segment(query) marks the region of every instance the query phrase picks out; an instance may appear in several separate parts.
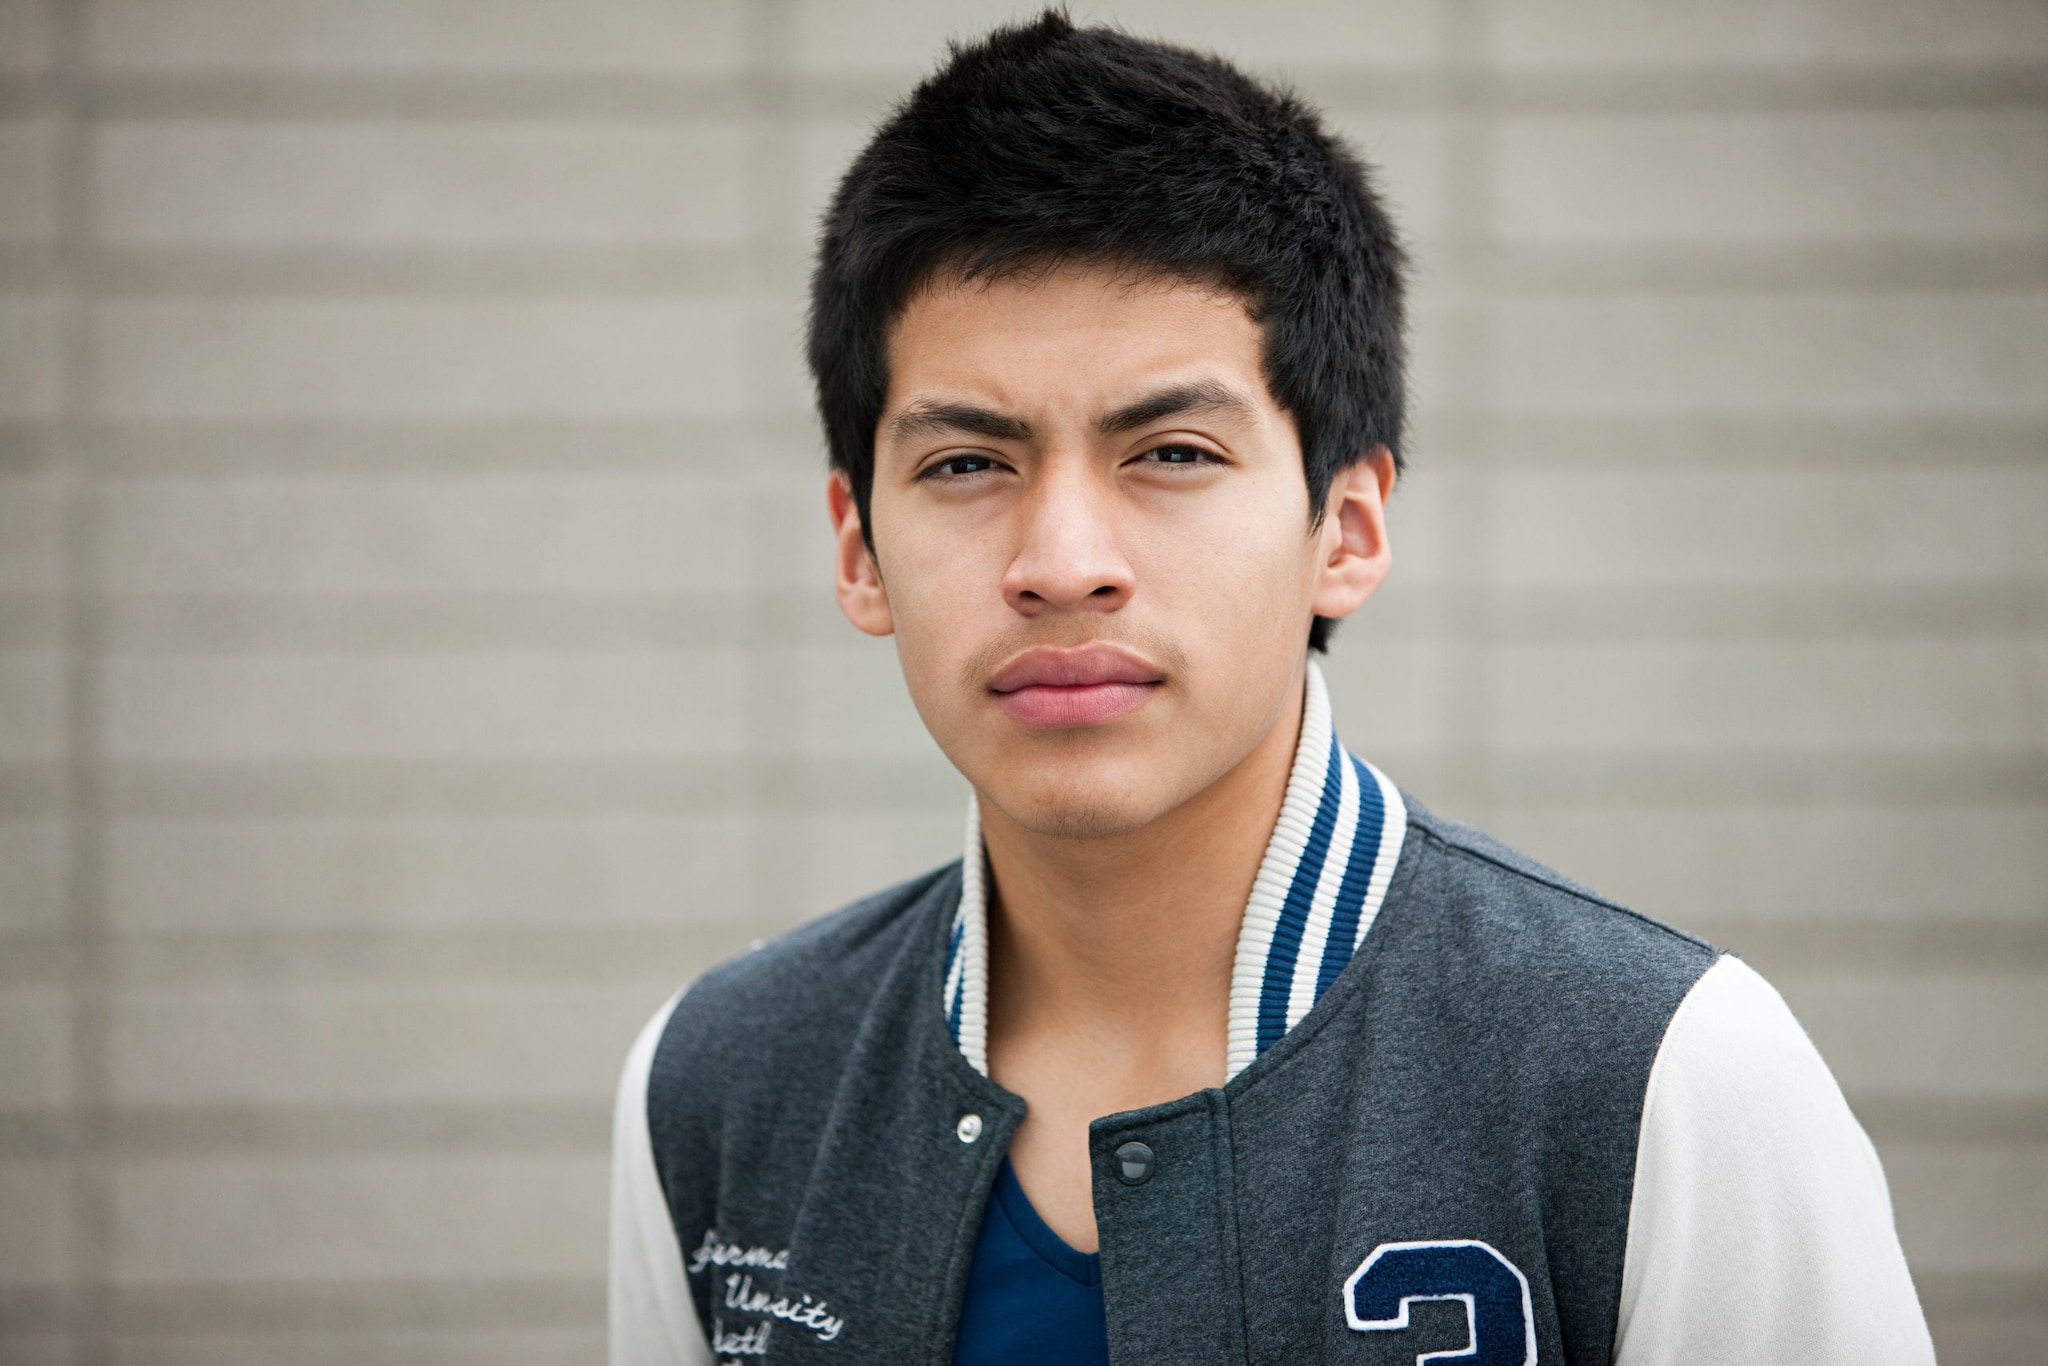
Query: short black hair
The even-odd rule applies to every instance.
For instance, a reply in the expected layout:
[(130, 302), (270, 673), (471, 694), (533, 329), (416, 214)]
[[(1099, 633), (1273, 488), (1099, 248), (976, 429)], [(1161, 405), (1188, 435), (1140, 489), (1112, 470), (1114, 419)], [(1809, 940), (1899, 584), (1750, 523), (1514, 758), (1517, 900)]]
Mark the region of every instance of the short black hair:
[[(894, 109), (849, 168), (824, 215), (811, 291), (807, 350), (832, 466), (847, 473), (864, 530), (868, 526), (876, 432), (887, 390), (887, 331), (914, 291), (943, 274), (987, 279), (1068, 262), (1102, 263), (1214, 283), (1242, 297), (1264, 333), (1264, 375), (1276, 401), (1296, 419), (1313, 526), (1336, 474), (1384, 446), (1402, 468), (1405, 252), (1363, 164), (1296, 94), (1257, 82), (1219, 58), (1101, 26), (1078, 27), (1058, 8), (951, 48), (948, 62)], [(1315, 618), (1308, 643), (1323, 650), (1334, 622)]]

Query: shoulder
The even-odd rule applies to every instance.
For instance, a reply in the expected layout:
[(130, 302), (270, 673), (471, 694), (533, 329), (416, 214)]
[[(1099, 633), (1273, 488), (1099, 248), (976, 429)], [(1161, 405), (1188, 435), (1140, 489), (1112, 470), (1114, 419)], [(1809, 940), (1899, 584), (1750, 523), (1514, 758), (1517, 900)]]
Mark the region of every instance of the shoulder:
[(1718, 1171), (1754, 1196), (1783, 1179), (1808, 1196), (1843, 1178), (1883, 1199), (1884, 1183), (1876, 1155), (1827, 1066), (1782, 996), (1744, 960), (1726, 954), (1691, 988), (1672, 1018), (1648, 1084), (1641, 1156), (1650, 1171), (1690, 1171), (1689, 1182)]
[(1923, 1363), (1933, 1360), (1917, 1298), (1899, 1246), (1882, 1165), (1821, 1057), (1779, 994), (1741, 959), (1726, 955), (1701, 977), (1675, 1013), (1649, 1080), (1633, 1187), (1618, 1330), (1617, 1360), (1627, 1366), (1680, 1361), (1716, 1363), (1767, 1359)]
[(1713, 1097), (1773, 1106), (1794, 1098), (1831, 1098), (1836, 1094), (1832, 1078), (1814, 1047), (1777, 990), (1743, 960), (1730, 955), (1717, 962), (1687, 996), (1674, 1017), (1652, 1087), (1661, 1109), (1684, 1109), (1700, 1098)]
[(1714, 945), (1588, 888), (1478, 830), (1435, 815), (1411, 800), (1403, 866), (1395, 872), (1395, 890), (1421, 914), (1410, 917), (1429, 939), (1455, 939), (1459, 958), (1472, 969), (1548, 977), (1564, 974), (1594, 990), (1634, 991), (1655, 980), (1672, 992), (1671, 1005), (1723, 955)]
[(757, 1072), (791, 1052), (814, 1056), (846, 1043), (883, 988), (914, 968), (927, 949), (935, 949), (958, 896), (959, 868), (957, 860), (765, 941), (711, 969), (690, 984), (666, 1011), (651, 1058), (650, 1090), (654, 1092), (707, 1070)]
[(1694, 985), (1722, 955), (1715, 947), (1588, 889), (1476, 830), (1442, 819), (1411, 801), (1401, 855), (1379, 915), (1362, 945), (1363, 971), (1354, 990), (1362, 1020), (1376, 1021), (1378, 1037), (1408, 1066), (1453, 1079), (1484, 1077), (1521, 1095), (1522, 1122), (1533, 1131), (1549, 1124), (1582, 1128), (1601, 1115), (1601, 1161), (1625, 1166), (1634, 1143), (1647, 1081), (1671, 1020)]

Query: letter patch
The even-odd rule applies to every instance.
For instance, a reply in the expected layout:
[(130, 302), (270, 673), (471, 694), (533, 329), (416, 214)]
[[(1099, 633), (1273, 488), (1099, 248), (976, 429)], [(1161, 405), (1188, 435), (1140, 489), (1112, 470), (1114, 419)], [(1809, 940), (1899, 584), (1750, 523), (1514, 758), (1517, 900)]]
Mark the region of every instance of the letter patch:
[[(791, 1249), (724, 1241), (717, 1229), (711, 1227), (688, 1258), (687, 1273), (693, 1277), (713, 1268), (744, 1268), (713, 1275), (712, 1293), (714, 1310), (710, 1337), (719, 1366), (741, 1366), (738, 1357), (768, 1357), (770, 1343), (781, 1323), (809, 1333), (820, 1343), (835, 1342), (847, 1324), (843, 1315), (833, 1313), (828, 1301), (807, 1293), (793, 1293), (780, 1282), (790, 1265)], [(717, 1310), (741, 1316), (759, 1316), (755, 1322), (745, 1317), (730, 1320)]]
[(1456, 1362), (1469, 1366), (1535, 1366), (1538, 1357), (1529, 1284), (1521, 1271), (1483, 1240), (1388, 1242), (1375, 1248), (1345, 1282), (1343, 1290), (1347, 1322), (1357, 1332), (1403, 1331), (1409, 1327), (1409, 1304), (1415, 1301), (1442, 1300), (1463, 1302), (1470, 1340), (1463, 1350), (1426, 1352), (1416, 1356), (1417, 1366)]

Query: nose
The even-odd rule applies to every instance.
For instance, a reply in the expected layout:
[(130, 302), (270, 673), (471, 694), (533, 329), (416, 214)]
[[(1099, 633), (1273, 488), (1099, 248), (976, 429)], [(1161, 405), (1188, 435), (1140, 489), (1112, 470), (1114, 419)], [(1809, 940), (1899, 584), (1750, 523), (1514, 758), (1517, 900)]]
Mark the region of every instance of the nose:
[(1113, 494), (1083, 468), (1059, 468), (1060, 462), (1050, 462), (1018, 508), (1022, 522), (1018, 550), (1003, 576), (1004, 597), (1013, 610), (1030, 618), (1070, 609), (1113, 611), (1123, 606), (1135, 591), (1135, 576), (1118, 540)]

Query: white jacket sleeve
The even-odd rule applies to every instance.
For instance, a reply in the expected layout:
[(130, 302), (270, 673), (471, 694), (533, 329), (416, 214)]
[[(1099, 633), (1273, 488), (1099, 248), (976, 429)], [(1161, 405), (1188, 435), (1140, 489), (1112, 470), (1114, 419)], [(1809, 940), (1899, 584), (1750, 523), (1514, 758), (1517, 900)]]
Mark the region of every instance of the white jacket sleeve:
[(1616, 1366), (1715, 1366), (1762, 1362), (1932, 1366), (1934, 1351), (1895, 1230), (1886, 1182), (1877, 1155), (1823, 1061), (1779, 994), (1742, 960), (1724, 956), (1696, 983), (1671, 1020), (1649, 1079), (1641, 1127), (1616, 1338)]
[(661, 1008), (640, 1033), (626, 1058), (614, 1110), (608, 1296), (610, 1366), (710, 1366), (712, 1356), (687, 1286), (679, 1244), (654, 1164), (647, 1118), (647, 1090), (653, 1056), (680, 993)]

